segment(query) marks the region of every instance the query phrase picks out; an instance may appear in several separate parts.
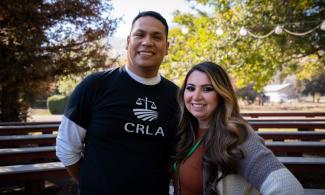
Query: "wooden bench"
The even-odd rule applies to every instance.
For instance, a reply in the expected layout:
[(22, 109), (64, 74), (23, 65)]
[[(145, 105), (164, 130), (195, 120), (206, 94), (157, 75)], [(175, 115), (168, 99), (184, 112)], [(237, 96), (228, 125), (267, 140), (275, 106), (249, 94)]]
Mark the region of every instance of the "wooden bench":
[[(266, 141), (265, 143), (267, 147), (271, 150), (276, 154), (296, 153), (301, 154), (305, 153), (308, 154), (316, 154), (318, 155), (325, 154), (325, 142), (317, 141)], [(33, 159), (47, 158), (51, 159), (55, 158), (55, 146), (41, 146), (37, 147), (33, 147), (13, 148), (4, 148), (0, 149), (0, 158), (7, 161)], [(320, 135), (324, 136), (325, 132), (281, 132), (281, 134), (277, 132), (259, 132), (257, 133), (263, 137), (263, 134), (271, 137), (274, 139), (274, 135), (278, 135), (282, 138), (288, 138), (285, 136), (301, 136), (297, 134), (303, 133), (306, 135), (314, 135), (320, 133)], [(51, 143), (55, 142), (55, 135), (41, 135), (23, 136), (23, 138), (28, 137), (28, 139), (32, 139), (31, 137), (35, 136), (36, 138), (45, 139), (52, 139)], [(3, 142), (9, 142), (10, 138), (9, 140)], [(0, 138), (0, 142), (2, 143), (1, 139)]]
[[(253, 120), (247, 119), (248, 123), (256, 130), (263, 128), (283, 129), (292, 128), (298, 129), (299, 131), (306, 130), (325, 129), (325, 119), (310, 120), (302, 119), (274, 119), (264, 120), (266, 119), (260, 120)], [(35, 132), (48, 133), (53, 133), (53, 131), (57, 131), (60, 124), (57, 120), (52, 122), (45, 123), (41, 122), (34, 122), (24, 123), (20, 124), (14, 123), (16, 125), (8, 125), (11, 123), (4, 125), (0, 125), (0, 135), (21, 135)], [(315, 112), (311, 114), (316, 114)]]
[(296, 121), (304, 122), (319, 121), (325, 121), (325, 118), (300, 118), (292, 117), (288, 118), (277, 117), (273, 118), (244, 118), (246, 121), (251, 122), (265, 122), (263, 121), (268, 122), (279, 122)]
[[(280, 156), (282, 157), (277, 157), (281, 163), (282, 162), (295, 176), (299, 176), (300, 174), (311, 173), (325, 173), (325, 158), (323, 157), (290, 157), (284, 156), (286, 157)], [(305, 195), (321, 195), (325, 194), (325, 189), (311, 189), (305, 188), (304, 191), (305, 191)]]
[[(296, 120), (297, 121), (248, 121), (249, 124), (256, 130), (257, 130), (261, 128), (266, 128), (281, 129), (294, 128), (300, 130), (300, 131), (305, 130), (325, 129), (325, 121), (307, 121), (309, 122)], [(22, 135), (35, 132), (48, 133), (53, 133), (53, 132), (58, 130), (59, 126), (59, 124), (37, 124), (35, 125), (26, 125), (4, 126), (0, 126), (0, 135)]]
[[(56, 134), (41, 134), (19, 135), (11, 135), (13, 134), (23, 134), (33, 132), (44, 132), (48, 133), (49, 128), (51, 132), (58, 130), (59, 123), (54, 123), (52, 124), (43, 124), (21, 125), (11, 126), (9, 125), (1, 129), (0, 131), (4, 132), (6, 130), (14, 131), (6, 134), (11, 134), (10, 135), (0, 136), (0, 147), (14, 147), (12, 148), (4, 148), (0, 149), (0, 183), (6, 186), (15, 186), (24, 184), (25, 186), (24, 194), (42, 194), (44, 188), (45, 180), (63, 178), (70, 178), (65, 169), (58, 161), (55, 152), (55, 144)], [(31, 145), (41, 145), (44, 144), (49, 144), (53, 146), (22, 147), (22, 146)]]
[[(16, 122), (10, 123), (6, 123), (2, 127), (0, 124), (0, 148), (13, 147), (38, 146), (55, 145), (55, 140), (56, 136), (55, 131), (57, 131), (59, 127), (60, 123), (57, 121), (53, 121), (48, 124), (41, 122), (30, 122), (20, 123)], [(43, 134), (37, 134), (41, 132)]]
[(17, 147), (32, 145), (40, 146), (49, 145), (55, 145), (56, 141), (56, 134), (35, 134), (33, 135), (14, 135), (0, 136), (0, 148)]
[[(15, 186), (24, 184), (25, 187), (24, 194), (42, 194), (43, 188), (44, 190), (45, 180), (51, 179), (64, 178), (70, 178), (62, 165), (58, 166), (58, 160), (55, 153), (55, 146), (37, 146), (39, 147), (9, 148), (4, 148), (0, 149), (0, 183), (4, 185)], [(56, 135), (52, 134), (45, 134), (43, 135), (29, 135), (29, 137), (37, 138), (42, 137), (50, 138), (55, 140)], [(25, 136), (13, 136), (20, 141), (26, 142)], [(3, 139), (0, 142), (2, 144)]]
[(325, 157), (294, 157), (280, 156), (282, 157), (277, 157), (281, 163), (282, 162), (292, 173), (296, 174), (314, 172), (318, 172), (325, 173)]
[[(55, 145), (56, 138), (57, 134), (38, 134), (36, 135), (18, 135), (4, 136), (0, 136), (0, 148), (11, 147), (18, 147), (28, 145)], [(318, 131), (293, 131), (295, 132), (289, 131), (258, 131), (257, 134), (267, 140), (289, 140), (289, 139), (293, 140), (316, 141), (325, 140), (325, 133), (323, 130), (322, 132)]]
[[(315, 141), (296, 141), (292, 142), (276, 141), (266, 141), (265, 143), (267, 147), (275, 153), (297, 153), (316, 154), (320, 155), (321, 154), (325, 154), (325, 142)], [(40, 146), (36, 147), (12, 148), (4, 148), (0, 149), (0, 158), (8, 161), (15, 160), (35, 159), (42, 158), (55, 158), (55, 146)]]
[(4, 126), (0, 126), (0, 135), (22, 135), (30, 133), (38, 132), (50, 134), (54, 132), (54, 131), (58, 131), (59, 125), (60, 124), (43, 124), (29, 125), (31, 124), (25, 125), (14, 125)]
[[(0, 167), (0, 182), (15, 182), (19, 181), (26, 182), (26, 190), (27, 194), (41, 194), (44, 187), (44, 181), (48, 179), (57, 178), (65, 178), (70, 177), (61, 162), (51, 162), (49, 163), (39, 163), (30, 165), (26, 165), (4, 166)], [(302, 173), (313, 171), (325, 171), (325, 158), (318, 158), (296, 157), (276, 157), (295, 174)], [(319, 192), (324, 192), (319, 189), (306, 189), (306, 194), (311, 194)]]
[[(321, 155), (325, 154), (325, 142), (309, 141), (290, 142), (276, 141), (269, 142), (265, 142), (267, 148), (269, 148), (273, 153), (278, 154), (296, 154), (294, 155), (311, 154)], [(48, 159), (55, 160), (56, 158), (55, 150), (55, 146), (44, 146), (40, 147), (36, 147), (16, 148), (12, 148), (0, 149), (0, 158), (3, 159), (3, 162), (10, 162), (14, 161), (18, 162), (26, 160), (35, 159)]]
[[(0, 136), (0, 148), (11, 147), (19, 147), (29, 145), (55, 145), (56, 138), (57, 134), (39, 134), (35, 135), (18, 135)], [(289, 140), (289, 139), (293, 140), (316, 141), (325, 140), (325, 131), (293, 131), (295, 132), (289, 131), (258, 131), (257, 134), (261, 136), (263, 138), (267, 140)]]
[(61, 162), (49, 162), (48, 163), (26, 164), (22, 165), (6, 166), (0, 166), (0, 183), (4, 183), (23, 182), (25, 183), (25, 194), (30, 194), (37, 195), (42, 194), (44, 188), (45, 180), (53, 179), (57, 179), (68, 178), (70, 177)]
[(0, 157), (1, 161), (0, 164), (3, 165), (13, 164), (28, 163), (38, 161), (42, 161), (40, 162), (47, 161), (57, 161), (56, 153), (55, 150), (55, 146), (43, 146), (41, 147), (34, 147), (14, 148), (6, 148), (0, 149)]
[(0, 122), (0, 126), (10, 126), (25, 125), (39, 125), (54, 124), (60, 124), (60, 121), (33, 121), (31, 122)]
[(308, 122), (296, 120), (294, 121), (248, 121), (248, 122), (253, 128), (253, 129), (257, 130), (261, 128), (266, 128), (279, 129), (277, 130), (292, 128), (302, 131), (306, 130), (307, 131), (311, 131), (317, 129), (325, 129), (325, 121), (310, 121)]
[(278, 154), (290, 154), (300, 155), (305, 154), (324, 155), (325, 153), (325, 142), (315, 141), (303, 141), (293, 142), (275, 141), (270, 141), (265, 142), (266, 147), (270, 149), (273, 153)]
[[(60, 162), (48, 162), (46, 163), (36, 163), (29, 165), (11, 165), (0, 167), (0, 170), (11, 170), (3, 173), (0, 171), (0, 181), (26, 181), (26, 191), (31, 193), (27, 194), (40, 194), (44, 187), (44, 180), (58, 177), (69, 177), (63, 166), (57, 170), (46, 170), (47, 165), (55, 164)], [(57, 131), (60, 123), (53, 123), (51, 124), (32, 124), (0, 126), (0, 135), (12, 135), (7, 137), (6, 136), (0, 136), (0, 145), (2, 144), (1, 137), (2, 137), (4, 142), (10, 143), (6, 140), (10, 140), (14, 142), (12, 145), (14, 147), (20, 144), (34, 143), (38, 140), (53, 140), (45, 143), (55, 142), (56, 134), (27, 135), (15, 136), (21, 134), (25, 134), (33, 132), (43, 132), (47, 133)], [(0, 159), (6, 159), (10, 164), (10, 161), (17, 163), (17, 159), (26, 160), (36, 159), (37, 160), (47, 158), (52, 160), (56, 159), (55, 152), (55, 146), (51, 146), (47, 147), (34, 147), (24, 148), (0, 149)], [(306, 172), (324, 172), (325, 168), (325, 158), (321, 157), (310, 158), (304, 157), (278, 157), (281, 162), (285, 164), (294, 174)], [(266, 142), (267, 147), (268, 147), (276, 153), (298, 152), (311, 153), (324, 153), (325, 150), (323, 142), (318, 142), (314, 144), (311, 142), (305, 143), (309, 145), (309, 146), (301, 144), (305, 142), (300, 142), (298, 146), (295, 142)], [(299, 121), (265, 121), (248, 121), (254, 128), (295, 128), (308, 127), (308, 129), (323, 128), (325, 127), (325, 123), (322, 121), (300, 121), (300, 124)], [(324, 135), (324, 132), (315, 132), (313, 131), (304, 133), (304, 139), (309, 136), (311, 141)], [(301, 136), (301, 134), (293, 135), (299, 132), (284, 132), (288, 134), (283, 136)], [(22, 170), (27, 170), (25, 173), (18, 170), (13, 167), (21, 167)], [(264, 132), (257, 132), (260, 134), (264, 134), (264, 136), (273, 136)], [(27, 176), (21, 177), (22, 174), (26, 174)], [(319, 189), (316, 189), (311, 191), (314, 192)], [(12, 179), (3, 179), (7, 177)], [(281, 132), (274, 132), (276, 133), (281, 134)], [(312, 192), (309, 190), (308, 194)]]
[(248, 112), (246, 113), (241, 113), (242, 116), (255, 118), (262, 117), (325, 117), (325, 112)]
[(305, 195), (324, 195), (325, 193), (325, 189), (310, 189), (306, 188), (308, 189), (304, 189)]
[(284, 140), (288, 139), (295, 140), (313, 141), (317, 141), (324, 140), (325, 138), (325, 131), (282, 131), (259, 131), (256, 133), (262, 137), (262, 138), (272, 140)]

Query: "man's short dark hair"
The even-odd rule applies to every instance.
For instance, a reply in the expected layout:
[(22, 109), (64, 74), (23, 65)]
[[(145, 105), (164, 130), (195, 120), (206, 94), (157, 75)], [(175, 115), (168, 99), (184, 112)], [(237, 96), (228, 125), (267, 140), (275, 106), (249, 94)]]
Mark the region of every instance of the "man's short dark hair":
[(166, 20), (162, 15), (157, 12), (153, 11), (145, 11), (143, 12), (139, 12), (139, 14), (133, 19), (132, 24), (132, 29), (134, 24), (139, 18), (147, 16), (149, 16), (154, 18), (160, 21), (165, 27), (166, 38), (167, 36), (168, 38), (168, 32), (169, 28)]

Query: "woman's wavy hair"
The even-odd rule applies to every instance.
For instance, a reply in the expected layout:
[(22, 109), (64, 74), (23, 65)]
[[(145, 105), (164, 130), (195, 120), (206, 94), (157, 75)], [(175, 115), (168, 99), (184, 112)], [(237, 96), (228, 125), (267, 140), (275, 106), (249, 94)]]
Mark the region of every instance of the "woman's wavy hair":
[[(230, 173), (235, 173), (237, 169), (237, 162), (244, 157), (243, 151), (238, 146), (246, 140), (248, 134), (249, 128), (246, 122), (240, 114), (237, 98), (230, 79), (228, 75), (222, 67), (212, 62), (203, 62), (194, 66), (187, 74), (178, 95), (178, 99), (180, 107), (180, 117), (177, 134), (177, 140), (175, 160), (178, 165), (185, 159), (188, 152), (195, 143), (195, 134), (199, 127), (197, 119), (186, 109), (184, 99), (184, 93), (189, 75), (196, 70), (206, 74), (210, 80), (214, 89), (218, 95), (218, 104), (211, 118), (209, 126), (202, 140), (202, 144), (204, 144), (203, 164), (209, 174), (205, 180), (205, 189), (209, 190), (210, 185), (209, 184), (217, 182)], [(219, 171), (221, 175), (218, 174)]]

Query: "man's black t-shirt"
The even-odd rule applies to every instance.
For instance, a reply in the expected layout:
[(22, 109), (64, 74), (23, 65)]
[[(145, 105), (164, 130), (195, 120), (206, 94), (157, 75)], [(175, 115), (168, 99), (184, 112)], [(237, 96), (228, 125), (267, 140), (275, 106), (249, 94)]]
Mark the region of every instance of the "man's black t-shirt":
[(90, 75), (82, 82), (78, 86), (70, 98), (69, 104), (64, 115), (73, 123), (75, 123), (86, 130), (84, 156), (81, 161), (80, 186), (80, 194), (103, 194), (118, 195), (122, 194), (163, 195), (168, 194), (169, 184), (169, 167), (172, 143), (173, 136), (176, 130), (177, 117), (176, 115), (178, 106), (176, 100), (177, 86), (164, 78), (156, 85), (144, 85), (134, 80), (129, 76), (124, 67), (122, 67)]

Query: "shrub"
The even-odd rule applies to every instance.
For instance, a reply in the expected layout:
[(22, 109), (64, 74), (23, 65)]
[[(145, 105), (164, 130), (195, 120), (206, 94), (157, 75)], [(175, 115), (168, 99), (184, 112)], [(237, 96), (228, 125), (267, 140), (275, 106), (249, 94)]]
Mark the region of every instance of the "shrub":
[(53, 114), (63, 114), (64, 112), (65, 106), (67, 105), (69, 97), (68, 96), (58, 95), (54, 95), (47, 98), (47, 108), (48, 108), (50, 113)]

